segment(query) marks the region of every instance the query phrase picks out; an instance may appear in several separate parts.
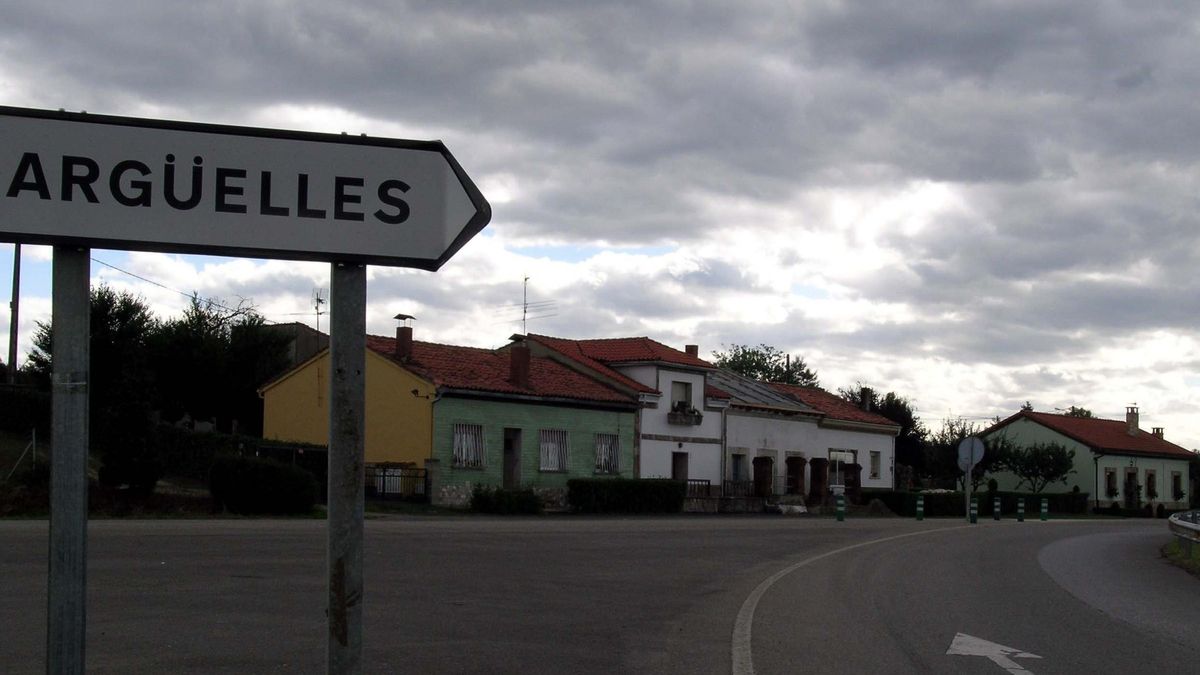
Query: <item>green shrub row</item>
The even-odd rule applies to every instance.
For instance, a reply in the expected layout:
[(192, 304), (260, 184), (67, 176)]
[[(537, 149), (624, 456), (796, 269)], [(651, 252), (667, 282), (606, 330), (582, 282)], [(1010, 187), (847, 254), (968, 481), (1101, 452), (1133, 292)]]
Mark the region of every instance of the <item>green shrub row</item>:
[(543, 513), (543, 506), (540, 497), (530, 489), (521, 489), (517, 490), (498, 488), (482, 485), (477, 485), (473, 488), (470, 506), (472, 511), (480, 513), (499, 514), (528, 514), (535, 515)]
[[(1048, 499), (1048, 512), (1062, 514), (1083, 514), (1089, 511), (1088, 493), (1046, 493), (992, 492), (983, 491), (972, 493), (977, 500), (979, 517), (993, 516), (994, 497), (1001, 497), (1001, 514), (1015, 516), (1017, 512), (1018, 500), (1023, 497), (1026, 517), (1038, 516), (1040, 512), (1042, 498)], [(898, 516), (915, 517), (917, 496), (923, 493), (889, 490), (863, 490), (862, 501), (867, 504), (873, 499), (878, 499)], [(966, 517), (964, 492), (946, 492), (942, 493), (924, 493), (924, 514), (928, 517), (949, 516)]]
[(298, 467), (276, 461), (252, 457), (220, 456), (213, 462), (209, 478), (209, 487), (216, 509), (242, 514), (278, 514), (297, 515), (311, 513), (317, 496), (317, 482), (310, 473)]
[(686, 481), (658, 479), (596, 478), (592, 479), (572, 479), (568, 481), (568, 502), (572, 511), (586, 513), (679, 513), (682, 509), (687, 489)]

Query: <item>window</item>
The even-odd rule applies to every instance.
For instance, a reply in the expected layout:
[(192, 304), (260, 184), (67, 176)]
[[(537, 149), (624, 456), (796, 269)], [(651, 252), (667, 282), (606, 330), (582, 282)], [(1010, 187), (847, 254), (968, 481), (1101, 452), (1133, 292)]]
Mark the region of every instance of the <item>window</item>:
[(1172, 472), (1172, 495), (1173, 501), (1182, 501), (1185, 495), (1184, 494), (1181, 472)]
[(687, 412), (693, 409), (692, 400), (692, 384), (689, 382), (673, 381), (671, 384), (671, 411), (676, 412)]
[(876, 479), (880, 478), (881, 470), (881, 453), (878, 451), (870, 451), (869, 460), (870, 458), (870, 473), (869, 475), (871, 479)]
[(613, 434), (596, 433), (595, 438), (595, 474), (619, 474), (620, 466), (619, 458), (620, 452), (619, 435)]
[(1113, 499), (1117, 497), (1119, 493), (1117, 481), (1117, 473), (1115, 469), (1109, 468), (1105, 468), (1105, 487), (1106, 495), (1109, 499)]
[(563, 472), (567, 471), (567, 464), (569, 445), (568, 432), (564, 430), (544, 430), (539, 431), (540, 437), (540, 471), (554, 471)]
[(1156, 478), (1156, 473), (1152, 470), (1146, 470), (1145, 477), (1146, 496), (1148, 500), (1156, 500), (1158, 496)]
[(744, 481), (749, 479), (746, 467), (746, 455), (742, 454), (732, 454), (732, 480), (737, 481)]
[(843, 466), (847, 464), (854, 464), (856, 461), (856, 451), (850, 450), (830, 450), (828, 453), (829, 463), (830, 485), (845, 485)]
[(454, 424), (453, 429), (453, 466), (461, 468), (483, 468), (486, 464), (486, 449), (482, 425), (476, 424)]

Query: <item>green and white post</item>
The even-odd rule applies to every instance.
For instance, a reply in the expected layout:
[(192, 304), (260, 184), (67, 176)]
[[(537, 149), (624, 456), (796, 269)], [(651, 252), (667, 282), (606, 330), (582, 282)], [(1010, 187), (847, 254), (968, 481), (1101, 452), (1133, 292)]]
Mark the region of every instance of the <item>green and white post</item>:
[(1018, 498), (1017, 507), (1017, 516), (1018, 522), (1024, 522), (1025, 499), (1024, 501), (1024, 497)]
[(1044, 497), (1041, 498), (1041, 502), (1040, 517), (1041, 521), (1046, 521), (1048, 518), (1048, 499)]
[(999, 496), (995, 496), (993, 499), (993, 520), (998, 521), (1001, 519), (1001, 500)]
[(976, 497), (972, 497), (970, 504), (969, 511), (969, 522), (972, 524), (976, 524), (978, 515), (978, 501)]
[(836, 495), (836, 517), (838, 522), (843, 522), (845, 518), (845, 497), (842, 495)]
[(924, 518), (924, 495), (917, 495), (916, 502), (916, 520), (921, 522)]

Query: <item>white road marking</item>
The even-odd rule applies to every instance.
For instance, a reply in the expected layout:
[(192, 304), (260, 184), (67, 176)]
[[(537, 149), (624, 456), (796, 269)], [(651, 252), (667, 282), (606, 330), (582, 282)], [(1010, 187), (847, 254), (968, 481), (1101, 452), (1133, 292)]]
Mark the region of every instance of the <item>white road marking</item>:
[(759, 584), (747, 597), (737, 615), (731, 641), (732, 675), (754, 675), (752, 656), (752, 630), (753, 618), (758, 602), (770, 587), (780, 579), (796, 570), (828, 557), (859, 548), (904, 538), (959, 529), (979, 528), (979, 525), (962, 525), (953, 527), (924, 530), (891, 536), (847, 546), (815, 556), (793, 564), (781, 570)]
[(1025, 651), (1009, 647), (958, 632), (946, 654), (950, 655), (982, 656), (989, 659), (1013, 675), (1034, 675), (1028, 670), (1008, 657), (1017, 658), (1040, 659), (1043, 657)]

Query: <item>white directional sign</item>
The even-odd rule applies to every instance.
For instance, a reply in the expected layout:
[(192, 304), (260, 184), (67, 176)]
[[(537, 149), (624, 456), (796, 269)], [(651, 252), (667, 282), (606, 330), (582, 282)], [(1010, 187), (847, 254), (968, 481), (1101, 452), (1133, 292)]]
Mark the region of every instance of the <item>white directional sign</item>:
[(212, 125), (0, 107), (0, 241), (309, 260), (415, 267), (435, 271), (490, 221), (491, 211), (486, 200), (441, 141), (414, 141)]
[(946, 654), (950, 655), (978, 656), (987, 658), (1014, 675), (1033, 675), (1030, 671), (1012, 659), (1042, 659), (1038, 655), (957, 632)]

